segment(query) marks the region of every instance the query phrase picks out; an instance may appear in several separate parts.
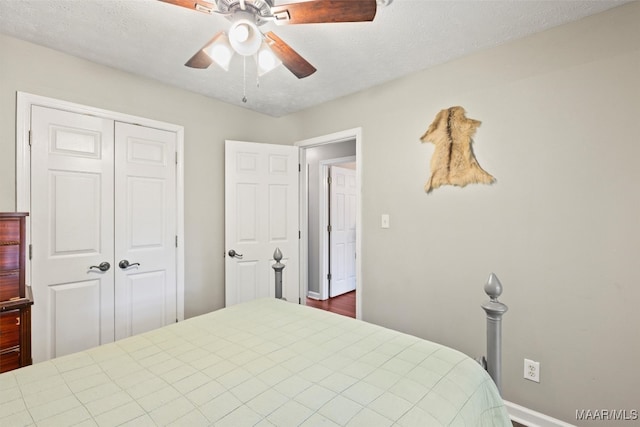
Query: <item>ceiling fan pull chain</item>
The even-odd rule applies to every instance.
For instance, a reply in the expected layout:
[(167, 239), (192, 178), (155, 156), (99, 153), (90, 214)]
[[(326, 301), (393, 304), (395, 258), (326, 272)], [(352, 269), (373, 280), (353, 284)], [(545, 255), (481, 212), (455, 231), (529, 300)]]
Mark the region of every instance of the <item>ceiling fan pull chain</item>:
[(247, 102), (246, 93), (246, 56), (243, 56), (243, 95), (242, 102), (245, 103)]

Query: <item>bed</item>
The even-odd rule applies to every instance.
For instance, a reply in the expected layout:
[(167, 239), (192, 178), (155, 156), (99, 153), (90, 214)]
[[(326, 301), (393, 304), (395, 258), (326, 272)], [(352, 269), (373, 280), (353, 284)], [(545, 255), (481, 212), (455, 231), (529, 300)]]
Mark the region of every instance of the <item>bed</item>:
[(203, 425), (234, 426), (511, 426), (508, 416), (494, 382), (476, 361), (453, 349), (358, 320), (276, 299), (260, 299), (230, 307), (105, 345), (0, 375), (0, 425), (5, 426), (33, 425), (130, 426), (160, 425), (195, 426)]

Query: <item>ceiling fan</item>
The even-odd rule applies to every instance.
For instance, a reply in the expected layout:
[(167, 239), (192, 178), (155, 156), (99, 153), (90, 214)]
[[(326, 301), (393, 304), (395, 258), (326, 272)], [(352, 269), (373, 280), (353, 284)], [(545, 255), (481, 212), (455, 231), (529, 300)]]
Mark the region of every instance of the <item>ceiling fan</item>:
[(210, 14), (218, 14), (224, 16), (232, 22), (228, 32), (220, 31), (186, 62), (187, 67), (204, 69), (215, 63), (227, 71), (234, 52), (244, 56), (255, 56), (258, 64), (258, 73), (261, 75), (282, 64), (300, 79), (313, 74), (317, 69), (273, 32), (262, 33), (258, 27), (270, 22), (280, 25), (315, 23), (357, 22), (372, 21), (376, 15), (377, 0), (311, 0), (274, 6), (274, 0), (159, 0), (164, 2)]

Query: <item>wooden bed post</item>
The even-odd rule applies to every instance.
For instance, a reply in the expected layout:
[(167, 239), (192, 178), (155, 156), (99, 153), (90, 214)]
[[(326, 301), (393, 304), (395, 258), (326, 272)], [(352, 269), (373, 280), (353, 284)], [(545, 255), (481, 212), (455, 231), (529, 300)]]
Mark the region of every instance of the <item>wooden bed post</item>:
[(501, 386), (501, 327), (502, 317), (508, 309), (506, 305), (498, 301), (498, 297), (502, 294), (502, 286), (497, 276), (493, 273), (491, 273), (486, 284), (484, 286), (485, 293), (490, 297), (490, 301), (485, 302), (482, 306), (487, 315), (487, 355), (486, 368), (489, 374), (494, 381), (500, 394), (502, 393)]
[(277, 262), (271, 267), (275, 270), (275, 297), (278, 299), (286, 299), (282, 297), (282, 271), (286, 266), (280, 262), (283, 256), (279, 248), (276, 248), (273, 255), (273, 259)]

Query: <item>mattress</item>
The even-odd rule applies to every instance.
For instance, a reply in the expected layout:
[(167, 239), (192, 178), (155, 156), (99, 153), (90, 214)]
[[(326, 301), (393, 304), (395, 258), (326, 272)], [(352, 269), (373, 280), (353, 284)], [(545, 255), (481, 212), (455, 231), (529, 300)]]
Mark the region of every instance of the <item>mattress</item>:
[(274, 299), (261, 299), (227, 308), (112, 343), (0, 375), (0, 425), (5, 426), (35, 425), (40, 426), (148, 426), (161, 425), (190, 426), (209, 425), (226, 426), (511, 426), (507, 412), (492, 380), (474, 360), (451, 348), (361, 321), (327, 312)]

